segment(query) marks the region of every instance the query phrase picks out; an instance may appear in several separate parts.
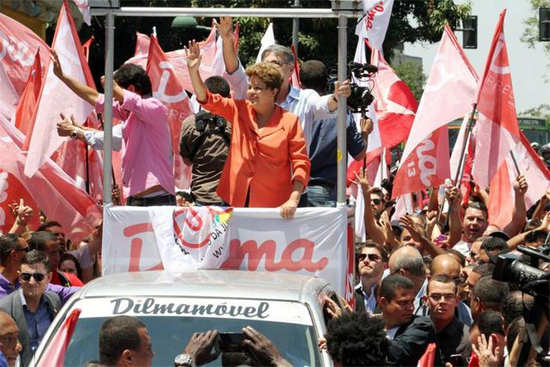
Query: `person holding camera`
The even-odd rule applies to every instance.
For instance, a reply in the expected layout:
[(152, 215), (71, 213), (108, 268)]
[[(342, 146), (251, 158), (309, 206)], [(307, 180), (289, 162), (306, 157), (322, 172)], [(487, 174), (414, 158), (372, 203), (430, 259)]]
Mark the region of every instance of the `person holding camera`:
[[(183, 350), (181, 354), (176, 355), (174, 359), (174, 367), (192, 367), (205, 365), (217, 359), (221, 354), (222, 360), (227, 358), (234, 362), (242, 361), (246, 363), (238, 363), (234, 365), (248, 364), (253, 365), (286, 367), (291, 365), (282, 355), (278, 348), (263, 334), (248, 325), (242, 329), (241, 339), (238, 345), (230, 346), (239, 350), (238, 352), (225, 350), (222, 341), (223, 334), (216, 330), (211, 330), (193, 333)], [(155, 354), (153, 347), (153, 343), (146, 326), (138, 317), (122, 315), (110, 318), (102, 324), (99, 334), (99, 366), (105, 367), (110, 366), (129, 366), (150, 367)]]
[[(228, 155), (231, 138), (231, 125), (222, 117), (203, 110), (197, 114), (190, 116), (183, 121), (180, 140), (180, 154), (185, 164), (192, 165), (191, 193), (194, 201), (197, 205), (222, 205), (223, 201), (216, 193), (224, 165)], [(204, 84), (211, 93), (218, 94), (225, 98), (230, 98), (230, 87), (228, 82), (220, 76), (213, 76), (205, 80)]]
[(283, 83), (283, 75), (280, 68), (271, 63), (263, 62), (249, 67), (246, 72), (250, 79), (246, 100), (238, 100), (226, 98), (208, 91), (201, 78), (199, 71), (201, 59), (199, 45), (193, 40), (186, 49), (188, 67), (197, 99), (206, 109), (225, 118), (232, 126), (232, 135), (230, 152), (221, 177), (217, 192), (222, 199), (230, 205), (238, 207), (279, 207), (282, 219), (293, 219), (302, 192), (309, 182), (310, 165), (305, 142), (298, 117), (278, 106), (275, 102)]

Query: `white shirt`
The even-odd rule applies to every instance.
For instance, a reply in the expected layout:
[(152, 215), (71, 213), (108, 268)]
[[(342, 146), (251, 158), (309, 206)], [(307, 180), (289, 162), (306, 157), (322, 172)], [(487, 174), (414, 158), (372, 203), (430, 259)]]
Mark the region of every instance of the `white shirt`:
[[(103, 150), (104, 138), (104, 131), (96, 131), (84, 130), (84, 136), (87, 144), (95, 150)], [(122, 147), (122, 130), (123, 124), (121, 123), (112, 127), (112, 149), (116, 151), (120, 151)]]
[(375, 290), (376, 284), (374, 284), (371, 288), (370, 292), (370, 296), (368, 296), (364, 290), (364, 286), (363, 288), (362, 283), (361, 281), (356, 287), (355, 289), (360, 289), (362, 294), (363, 294), (364, 300), (365, 309), (370, 315), (374, 314), (374, 310), (376, 309), (377, 304), (375, 294)]
[(472, 243), (469, 243), (461, 240), (456, 244), (454, 245), (453, 249), (457, 251), (458, 251), (465, 256), (468, 256), (469, 254)]
[(386, 332), (388, 339), (393, 340), (395, 336), (395, 335), (398, 330), (400, 326), (398, 326), (388, 330), (386, 330)]

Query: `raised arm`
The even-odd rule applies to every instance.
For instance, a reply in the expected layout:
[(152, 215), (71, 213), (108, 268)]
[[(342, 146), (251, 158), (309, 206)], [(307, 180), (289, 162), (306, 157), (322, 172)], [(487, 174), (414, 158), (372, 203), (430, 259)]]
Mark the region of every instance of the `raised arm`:
[(452, 247), (461, 240), (462, 232), (462, 225), (460, 213), (460, 204), (462, 199), (460, 190), (455, 186), (450, 187), (446, 194), (450, 206), (449, 219), (449, 238), (448, 242), (450, 247)]
[(515, 193), (515, 204), (513, 210), (513, 214), (511, 222), (507, 224), (503, 230), (506, 233), (511, 237), (516, 235), (521, 232), (526, 223), (526, 209), (524, 196), (528, 189), (528, 185), (524, 175), (519, 175), (516, 179), (513, 186)]
[(233, 44), (233, 25), (231, 17), (220, 17), (220, 23), (218, 23), (215, 20), (219, 35), (222, 39), (222, 45), (223, 57), (225, 65), (226, 72), (230, 74), (234, 73), (238, 69), (239, 65), (239, 60)]
[(196, 96), (198, 102), (205, 102), (207, 98), (207, 89), (200, 75), (199, 69), (201, 61), (200, 49), (198, 43), (194, 40), (189, 42), (188, 47), (184, 49), (187, 57), (187, 63), (188, 69)]
[(64, 73), (57, 53), (53, 48), (51, 51), (51, 61), (53, 64), (53, 68), (54, 74), (76, 94), (81, 98), (95, 107), (97, 101), (99, 97), (99, 93), (95, 90), (88, 86), (65, 74)]
[(363, 193), (365, 210), (364, 211), (364, 218), (365, 230), (368, 237), (377, 243), (382, 244), (386, 242), (386, 239), (384, 231), (376, 222), (373, 211), (371, 203), (371, 193), (373, 189), (368, 182), (368, 180), (364, 172), (361, 172), (358, 176), (356, 172), (356, 179), (354, 183), (361, 186)]

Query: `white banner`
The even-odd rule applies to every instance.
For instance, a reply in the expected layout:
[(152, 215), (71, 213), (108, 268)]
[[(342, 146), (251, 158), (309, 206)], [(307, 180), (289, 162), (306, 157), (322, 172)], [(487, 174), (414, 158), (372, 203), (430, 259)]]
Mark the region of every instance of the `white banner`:
[(111, 206), (104, 207), (104, 221), (102, 258), (103, 274), (164, 269), (175, 272), (214, 268), (237, 269), (252, 271), (281, 271), (322, 277), (331, 283), (340, 294), (345, 295), (348, 275), (347, 256), (347, 217), (345, 208), (299, 208), (293, 220), (282, 220), (277, 209), (200, 207), (185, 208), (173, 207), (151, 207), (147, 208)]
[(393, 6), (394, 0), (363, 0), (363, 10), (366, 14), (361, 21), (357, 24), (355, 33), (359, 36), (359, 38), (363, 37), (368, 39), (371, 46), (381, 51), (389, 23)]

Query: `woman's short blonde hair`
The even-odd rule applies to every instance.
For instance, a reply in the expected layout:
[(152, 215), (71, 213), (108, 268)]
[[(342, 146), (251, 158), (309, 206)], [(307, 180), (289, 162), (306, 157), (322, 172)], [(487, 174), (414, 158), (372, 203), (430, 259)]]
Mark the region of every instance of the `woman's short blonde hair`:
[(283, 83), (283, 75), (281, 70), (279, 66), (269, 62), (262, 62), (249, 66), (246, 70), (246, 74), (249, 78), (255, 76), (261, 79), (265, 83), (268, 88), (280, 90)]

